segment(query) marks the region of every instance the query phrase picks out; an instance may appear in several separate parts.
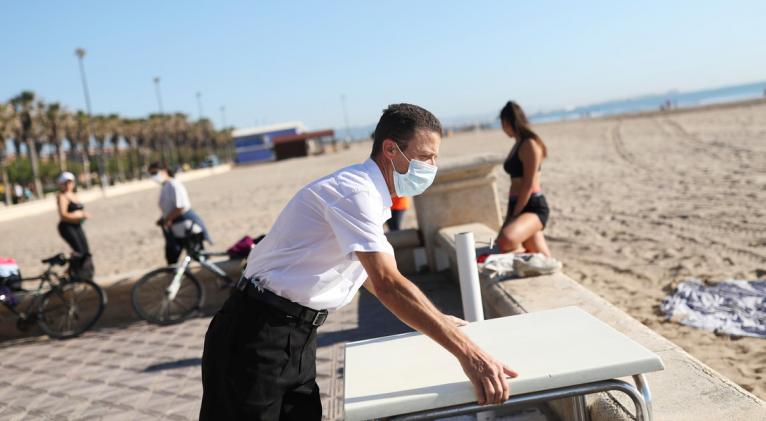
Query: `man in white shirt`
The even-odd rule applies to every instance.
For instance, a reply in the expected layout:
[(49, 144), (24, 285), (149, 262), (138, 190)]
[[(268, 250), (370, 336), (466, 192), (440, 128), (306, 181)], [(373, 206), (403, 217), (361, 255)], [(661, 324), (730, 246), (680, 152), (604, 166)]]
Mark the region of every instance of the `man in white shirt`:
[(456, 357), (474, 386), (479, 404), (498, 404), (509, 397), (508, 377), (515, 377), (516, 373), (480, 349), (458, 329), (456, 319), (441, 313), (416, 286), (398, 272), (391, 244), (385, 238), (383, 225), (390, 217), (391, 196), (410, 196), (422, 193), (433, 181), (441, 137), (441, 124), (429, 111), (415, 105), (395, 104), (385, 110), (375, 130), (371, 157), (363, 163), (344, 168), (305, 186), (287, 204), (267, 235), (250, 253), (247, 267), (237, 289), (212, 320), (206, 336), (202, 362), (203, 397), (200, 416), (202, 420), (244, 419), (253, 420), (320, 420), (322, 413), (319, 390), (315, 380), (316, 328), (325, 321), (327, 313), (350, 302), (360, 287), (364, 286), (401, 320), (436, 341)]
[(192, 209), (188, 193), (184, 185), (174, 177), (175, 175), (164, 163), (155, 162), (147, 166), (151, 179), (161, 185), (161, 189), (158, 203), (162, 214), (157, 224), (162, 227), (165, 240), (165, 255), (168, 266), (177, 263), (182, 249), (182, 244), (179, 240), (185, 237), (189, 231), (201, 232), (205, 240), (212, 243), (203, 221)]

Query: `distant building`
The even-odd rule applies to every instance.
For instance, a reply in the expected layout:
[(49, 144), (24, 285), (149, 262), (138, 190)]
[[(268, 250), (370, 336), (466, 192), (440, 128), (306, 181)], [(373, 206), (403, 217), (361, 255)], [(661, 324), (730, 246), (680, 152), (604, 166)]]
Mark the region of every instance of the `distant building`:
[(291, 122), (236, 130), (232, 132), (236, 153), (236, 164), (243, 164), (253, 163), (314, 155), (325, 152), (325, 145), (329, 143), (335, 146), (336, 142), (334, 130), (328, 129), (310, 132), (305, 132), (302, 122)]
[(232, 135), (235, 147), (236, 155), (235, 159), (237, 164), (244, 164), (275, 160), (275, 155), (273, 149), (275, 138), (287, 136), (296, 135), (304, 131), (304, 127), (302, 122), (289, 122), (270, 125), (239, 129), (233, 130)]
[(291, 135), (280, 136), (273, 139), (273, 151), (277, 160), (314, 155), (324, 153), (325, 149), (324, 147), (327, 142), (335, 144), (336, 142), (334, 130), (329, 129), (322, 130)]

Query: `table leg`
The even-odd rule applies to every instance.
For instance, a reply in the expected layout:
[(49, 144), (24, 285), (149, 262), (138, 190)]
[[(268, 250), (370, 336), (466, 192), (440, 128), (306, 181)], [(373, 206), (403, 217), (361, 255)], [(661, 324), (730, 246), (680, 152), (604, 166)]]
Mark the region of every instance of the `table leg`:
[(587, 411), (586, 399), (585, 395), (579, 395), (571, 398), (572, 405), (573, 419), (576, 421), (588, 421), (589, 419)]
[(650, 421), (651, 417), (644, 396), (648, 397), (648, 387), (644, 378), (640, 378), (637, 382), (641, 391), (635, 386), (620, 380), (608, 380), (536, 392), (513, 396), (505, 402), (499, 405), (483, 406), (474, 403), (444, 408), (440, 408), (395, 416), (387, 419), (401, 421), (428, 420), (447, 417), (471, 414), (486, 411), (522, 405), (539, 403), (557, 399), (583, 396), (589, 394), (608, 391), (620, 391), (628, 395), (635, 405), (637, 421)]
[(639, 374), (632, 377), (642, 397), (645, 404), (647, 413), (646, 418), (647, 421), (651, 421), (653, 417), (652, 406), (652, 399), (648, 383), (644, 374)]

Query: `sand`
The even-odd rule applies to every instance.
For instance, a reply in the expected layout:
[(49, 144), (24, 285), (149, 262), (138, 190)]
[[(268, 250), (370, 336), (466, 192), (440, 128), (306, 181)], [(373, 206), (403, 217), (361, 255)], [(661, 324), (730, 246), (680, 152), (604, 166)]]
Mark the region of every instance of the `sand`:
[[(766, 398), (766, 339), (724, 337), (665, 321), (658, 311), (659, 303), (680, 280), (693, 276), (714, 282), (732, 277), (750, 279), (766, 276), (766, 131), (766, 102), (734, 107), (715, 107), (695, 111), (545, 124), (536, 127), (550, 149), (550, 158), (543, 163), (542, 183), (553, 212), (546, 233), (552, 252), (565, 263), (564, 272), (761, 398)], [(219, 175), (186, 183), (195, 210), (204, 218), (219, 248), (224, 249), (244, 235), (264, 234), (283, 206), (300, 186), (339, 167), (364, 160), (371, 145), (365, 142), (339, 153), (241, 168)], [(158, 218), (157, 189), (92, 202), (86, 206), (92, 217), (84, 226), (93, 250), (97, 273), (102, 276), (150, 269), (163, 264), (163, 241), (154, 221)], [(57, 216), (53, 212), (0, 223), (0, 255), (16, 257), (27, 276), (42, 269), (39, 259), (67, 248), (56, 232)], [(443, 140), (441, 155), (447, 157), (486, 151), (507, 153), (512, 143), (498, 130), (457, 135)], [(499, 188), (504, 207), (509, 181), (507, 176), (498, 168)], [(404, 225), (414, 226), (414, 213), (408, 212)]]

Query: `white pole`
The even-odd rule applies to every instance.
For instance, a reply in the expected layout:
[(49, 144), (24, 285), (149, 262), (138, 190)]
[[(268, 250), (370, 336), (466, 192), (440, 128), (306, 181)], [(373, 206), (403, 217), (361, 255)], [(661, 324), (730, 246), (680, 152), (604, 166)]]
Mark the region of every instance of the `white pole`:
[[(469, 322), (483, 321), (484, 319), (476, 256), (474, 236), (472, 232), (464, 232), (456, 235), (456, 244), (459, 278), (460, 285), (464, 319)], [(495, 414), (492, 410), (476, 413), (476, 421), (491, 421), (495, 420)]]
[(476, 257), (474, 236), (472, 232), (465, 232), (456, 235), (456, 244), (459, 278), (461, 293), (464, 319), (469, 322), (481, 321), (484, 320)]

